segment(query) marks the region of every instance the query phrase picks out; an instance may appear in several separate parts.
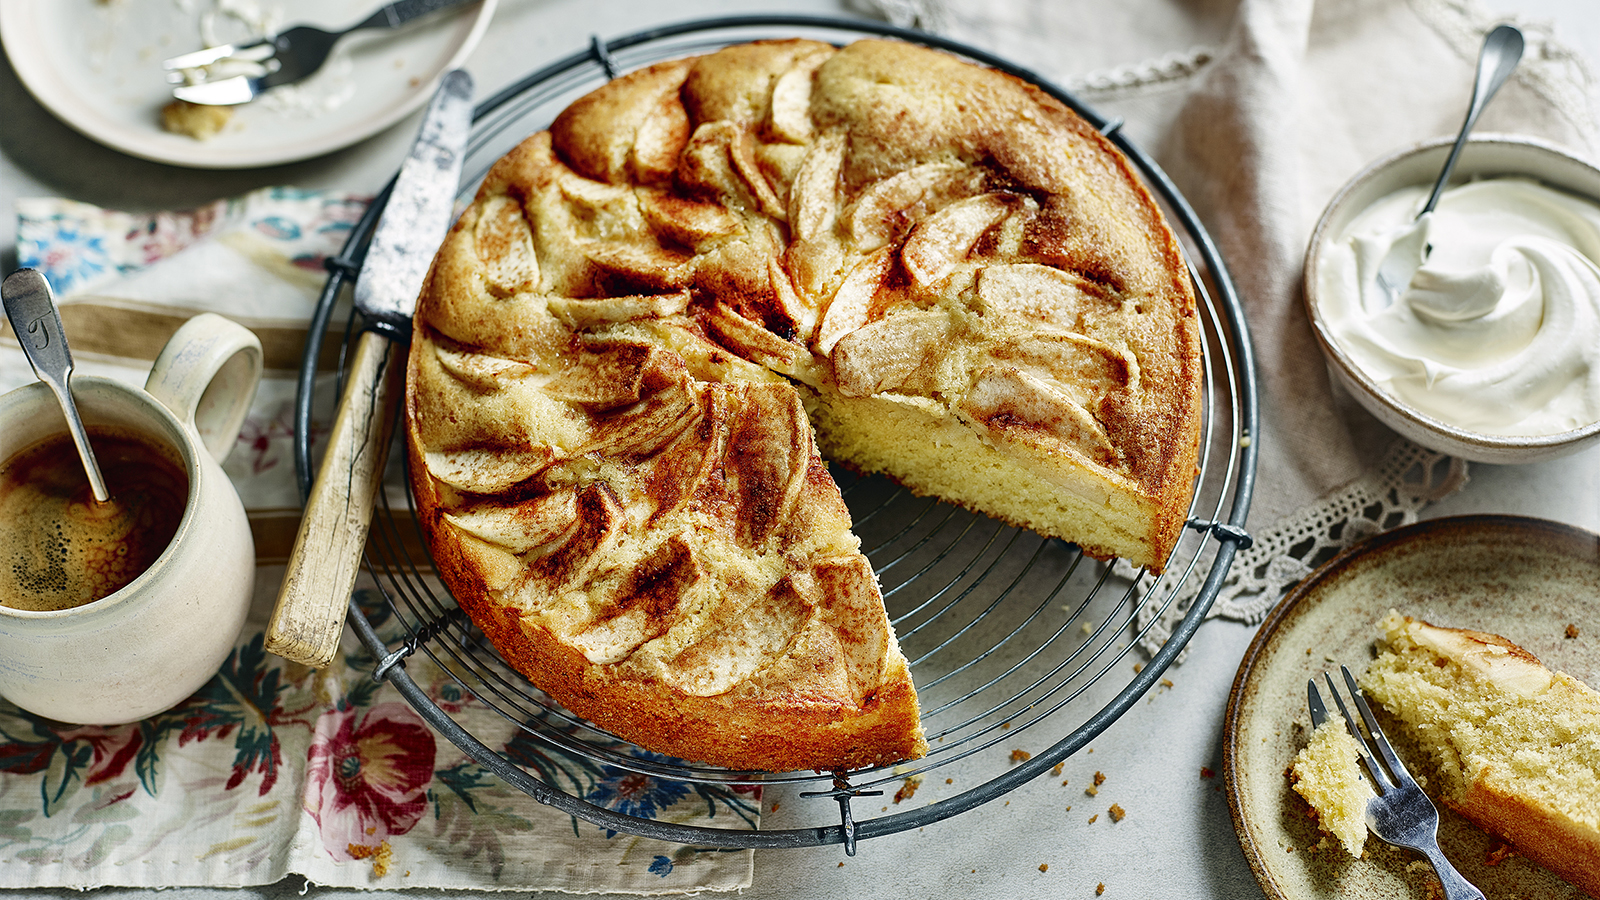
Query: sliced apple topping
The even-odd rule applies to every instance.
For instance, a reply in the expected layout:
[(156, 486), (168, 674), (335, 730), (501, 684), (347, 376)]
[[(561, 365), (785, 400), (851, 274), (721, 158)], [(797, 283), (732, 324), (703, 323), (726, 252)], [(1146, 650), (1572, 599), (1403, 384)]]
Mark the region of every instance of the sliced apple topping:
[(559, 490), (528, 501), (509, 505), (485, 503), (454, 512), (444, 512), (443, 518), (463, 531), (515, 554), (521, 554), (561, 538), (577, 524), (577, 495), (575, 490)]
[(797, 57), (796, 64), (774, 80), (769, 108), (770, 127), (773, 134), (789, 143), (800, 144), (808, 142), (813, 136), (810, 102), (816, 69), (834, 53), (831, 47)]
[(808, 354), (803, 346), (780, 337), (761, 325), (746, 318), (719, 301), (712, 304), (707, 321), (708, 327), (717, 338), (744, 358), (780, 369), (791, 367)]
[(921, 222), (907, 239), (900, 253), (907, 271), (917, 284), (926, 286), (940, 282), (961, 262), (965, 260), (984, 233), (1007, 216), (1014, 206), (1014, 201), (1008, 194), (988, 193), (958, 201), (944, 207)]
[(841, 338), (863, 326), (871, 313), (874, 301), (890, 271), (894, 260), (888, 248), (878, 251), (857, 263), (846, 277), (829, 303), (818, 327), (814, 345), (822, 354), (829, 354)]
[(568, 106), (554, 120), (549, 129), (562, 156), (588, 176), (616, 184), (627, 179), (629, 159), (633, 160), (636, 175), (646, 175), (655, 161), (670, 151), (670, 127), (661, 134), (651, 134), (653, 119), (688, 120), (679, 99), (680, 89), (693, 63), (689, 60), (672, 60), (632, 72), (611, 81)]
[(670, 442), (698, 419), (699, 410), (685, 378), (652, 393), (633, 404), (594, 416), (588, 439), (570, 455), (576, 456), (595, 453), (613, 457), (649, 456)]
[(815, 452), (810, 426), (797, 391), (787, 386), (749, 386), (742, 386), (742, 402), (735, 405), (724, 463), (733, 508), (728, 510), (740, 545), (760, 549), (789, 522)]
[(976, 194), (985, 176), (981, 169), (953, 163), (926, 163), (875, 182), (857, 196), (845, 214), (847, 227), (861, 250), (868, 251), (890, 244), (899, 228), (924, 217), (924, 212), (944, 206), (955, 199)]
[(624, 238), (642, 231), (644, 222), (637, 206), (634, 189), (627, 185), (615, 185), (589, 179), (563, 166), (553, 166), (556, 173), (556, 186), (572, 213), (571, 222), (578, 227), (582, 237), (601, 239)]
[(897, 310), (884, 318), (848, 333), (833, 347), (832, 358), (835, 378), (841, 394), (853, 397), (864, 397), (887, 391), (898, 391), (931, 354), (943, 349), (953, 327), (949, 314), (940, 309), (924, 310)]
[(861, 555), (821, 560), (810, 572), (821, 597), (827, 597), (827, 602), (817, 604), (822, 622), (841, 637), (841, 649), (844, 654), (851, 695), (858, 703), (881, 683), (883, 662), (887, 657), (887, 647), (891, 630), (870, 564)]
[(593, 664), (608, 664), (622, 661), (642, 645), (666, 633), (671, 627), (685, 601), (708, 577), (696, 559), (692, 548), (681, 536), (673, 535), (639, 564), (605, 600), (590, 623), (571, 638), (571, 643)]
[(1113, 460), (1117, 454), (1103, 426), (1081, 405), (1074, 401), (1057, 385), (1009, 365), (995, 365), (982, 370), (959, 405), (960, 409), (992, 432), (1003, 432), (1017, 428), (1041, 432), (1058, 440), (1064, 449), (1088, 447), (1094, 452), (1089, 456), (1101, 464)]
[(450, 451), (430, 451), (425, 454), (425, 464), (429, 474), (435, 479), (460, 491), (477, 494), (494, 494), (508, 489), (537, 475), (546, 469), (556, 457), (552, 448), (542, 446), (525, 450), (510, 450), (502, 448), (473, 448)]
[(487, 287), (497, 297), (507, 297), (520, 292), (537, 291), (539, 284), (539, 269), (529, 226), (520, 203), (507, 195), (489, 198), (483, 205), (473, 226), (473, 239)]
[(720, 494), (723, 475), (722, 461), (729, 428), (729, 390), (710, 385), (699, 392), (700, 410), (698, 420), (694, 427), (684, 429), (674, 440), (653, 457), (641, 480), (645, 495), (655, 508), (636, 518), (648, 527), (657, 521), (672, 516), (697, 496)]
[(1109, 395), (1138, 389), (1139, 372), (1138, 363), (1131, 353), (1091, 337), (1062, 330), (1044, 330), (1002, 342), (992, 350), (994, 356), (1048, 377), (1059, 385), (1060, 390), (1080, 405), (1090, 408)]
[(626, 525), (626, 517), (611, 489), (603, 484), (588, 484), (578, 489), (576, 503), (576, 527), (566, 534), (565, 539), (549, 543), (528, 552), (523, 557), (527, 565), (527, 575), (522, 584), (514, 588), (517, 595), (531, 609), (548, 608), (550, 599), (565, 590), (581, 588), (610, 557), (609, 550), (614, 547)]
[(669, 191), (652, 188), (642, 188), (637, 192), (641, 211), (652, 229), (659, 235), (683, 246), (698, 250), (711, 241), (738, 233), (742, 228), (739, 218), (718, 204), (701, 202), (679, 196)]
[(760, 212), (772, 218), (782, 221), (787, 219), (787, 209), (767, 179), (755, 156), (755, 140), (749, 128), (740, 128), (730, 144), (730, 151), (734, 166), (752, 196), (756, 199)]
[(1011, 317), (1030, 323), (1037, 323), (1081, 331), (1085, 315), (1105, 315), (1115, 308), (1115, 302), (1105, 297), (1103, 288), (1075, 274), (1046, 265), (1024, 263), (985, 266), (977, 274), (977, 291), (983, 313)]
[(714, 200), (739, 211), (784, 217), (776, 195), (755, 160), (753, 140), (748, 130), (730, 121), (706, 122), (696, 128), (679, 159), (676, 177), (680, 184), (691, 189), (705, 200)]
[(796, 592), (783, 590), (781, 584), (765, 600), (757, 592), (724, 590), (721, 601), (701, 623), (696, 633), (700, 636), (667, 661), (663, 676), (668, 683), (692, 696), (713, 696), (726, 693), (756, 676), (776, 660), (781, 660), (815, 617), (815, 608)]
[(456, 346), (440, 341), (435, 344), (435, 355), (442, 369), (473, 389), (481, 391), (499, 390), (514, 380), (535, 376), (538, 371), (529, 363), (464, 350)]
[(662, 95), (659, 101), (658, 113), (642, 121), (635, 135), (631, 156), (635, 176), (642, 184), (659, 184), (670, 182), (679, 157), (690, 136), (688, 116), (675, 91)]
[(611, 292), (618, 288), (632, 288), (640, 292), (654, 291), (666, 292), (684, 288), (692, 281), (695, 265), (695, 258), (662, 247), (653, 241), (642, 240), (631, 242), (590, 241), (581, 245), (585, 256), (600, 271), (601, 291)]
[(548, 298), (546, 302), (550, 313), (568, 327), (575, 329), (588, 329), (599, 325), (675, 315), (686, 310), (690, 299), (688, 291), (682, 290), (673, 293), (616, 297), (588, 298)]
[(675, 353), (643, 344), (619, 342), (591, 342), (554, 377), (543, 386), (545, 394), (555, 400), (581, 404), (597, 413), (636, 403), (646, 395), (680, 383), (688, 377), (683, 362)]
[(819, 138), (801, 165), (790, 191), (788, 218), (794, 237), (801, 241), (814, 241), (831, 232), (836, 218), (838, 183), (846, 146), (842, 134), (830, 133)]

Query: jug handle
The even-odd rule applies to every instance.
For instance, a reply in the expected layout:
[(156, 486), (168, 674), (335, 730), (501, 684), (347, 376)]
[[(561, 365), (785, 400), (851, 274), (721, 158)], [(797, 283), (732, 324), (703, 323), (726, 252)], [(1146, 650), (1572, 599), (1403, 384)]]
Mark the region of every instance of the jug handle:
[(235, 443), (258, 387), (263, 369), (263, 355), (259, 337), (244, 327), (218, 314), (204, 313), (189, 319), (168, 341), (156, 359), (144, 389), (170, 409), (199, 440), (219, 464), (225, 460)]

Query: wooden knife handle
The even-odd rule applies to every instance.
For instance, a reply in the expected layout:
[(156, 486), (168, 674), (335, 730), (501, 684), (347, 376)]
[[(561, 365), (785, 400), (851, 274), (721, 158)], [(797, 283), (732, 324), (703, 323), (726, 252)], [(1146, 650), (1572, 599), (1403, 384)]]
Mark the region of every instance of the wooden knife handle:
[(394, 404), (402, 386), (405, 352), (386, 339), (370, 332), (360, 337), (324, 457), (320, 464), (289, 559), (288, 567), (265, 637), (265, 649), (280, 656), (318, 669), (328, 666), (335, 658), (366, 541), (377, 494), (381, 484), (392, 430)]

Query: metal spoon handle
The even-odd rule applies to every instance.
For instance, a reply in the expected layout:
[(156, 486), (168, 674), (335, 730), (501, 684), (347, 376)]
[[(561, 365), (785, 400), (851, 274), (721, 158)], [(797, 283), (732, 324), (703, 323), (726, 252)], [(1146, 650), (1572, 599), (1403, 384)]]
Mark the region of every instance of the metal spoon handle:
[(6, 314), (25, 354), (39, 379), (49, 386), (60, 401), (71, 435), (83, 460), (95, 501), (104, 502), (110, 497), (89, 443), (88, 436), (70, 391), (70, 380), (73, 364), (60, 316), (47, 280), (37, 270), (24, 268), (12, 273), (0, 286), (0, 294)]
[(1479, 55), (1473, 93), (1464, 122), (1428, 199), (1419, 216), (1433, 211), (1447, 183), (1468, 136), (1480, 114), (1517, 66), (1524, 49), (1523, 35), (1515, 26), (1501, 25), (1488, 32)]

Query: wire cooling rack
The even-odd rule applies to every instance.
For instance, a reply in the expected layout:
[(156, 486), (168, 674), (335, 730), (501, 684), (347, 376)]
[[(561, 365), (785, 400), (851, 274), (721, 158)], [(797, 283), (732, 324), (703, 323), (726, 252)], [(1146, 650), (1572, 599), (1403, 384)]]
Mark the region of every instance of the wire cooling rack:
[[(752, 16), (689, 21), (602, 42), (533, 73), (477, 107), (460, 197), (465, 203), (493, 162), (575, 99), (617, 74), (648, 64), (760, 38), (806, 37), (838, 44), (869, 36), (895, 37), (944, 49), (1035, 83), (1083, 115), (1133, 161), (1177, 227), (1196, 287), (1205, 343), (1204, 418), (1199, 475), (1183, 537), (1161, 576), (1094, 561), (1071, 546), (930, 499), (913, 496), (887, 479), (834, 469), (916, 682), (931, 751), (923, 760), (900, 766), (832, 773), (738, 772), (669, 760), (627, 744), (557, 707), (501, 660), (436, 581), (409, 504), (382, 503), (373, 524), (366, 564), (407, 637), (388, 646), (353, 601), (347, 621), (379, 662), (373, 677), (387, 679), (433, 727), (505, 782), (552, 806), (603, 828), (698, 846), (774, 848), (840, 844), (852, 855), (861, 839), (923, 827), (996, 799), (1044, 773), (1094, 739), (1154, 685), (1201, 624), (1234, 557), (1251, 539), (1242, 527), (1251, 500), (1257, 452), (1257, 377), (1242, 309), (1225, 265), (1191, 208), (1160, 169), (1110, 123), (1063, 91), (1000, 58), (947, 39), (874, 22), (798, 16)], [(462, 687), (543, 745), (644, 775), (709, 785), (800, 785), (815, 826), (771, 830), (687, 826), (599, 807), (542, 779), (485, 744), (428, 696), (406, 673), (404, 660), (425, 653), (457, 677)], [(857, 820), (851, 801), (883, 792), (884, 786), (972, 757), (1027, 730), (1050, 747), (973, 789), (917, 809)], [(296, 461), (302, 492), (309, 492), (316, 361), (339, 294), (356, 276), (389, 191), (384, 189), (334, 260), (309, 331), (296, 405)], [(1151, 659), (1128, 659), (1152, 629), (1176, 619), (1170, 635)]]

